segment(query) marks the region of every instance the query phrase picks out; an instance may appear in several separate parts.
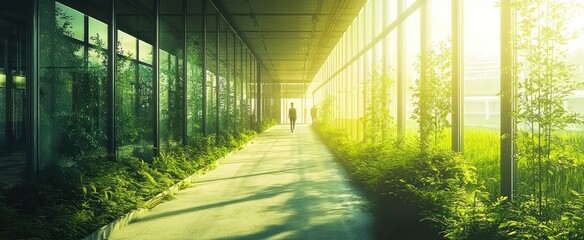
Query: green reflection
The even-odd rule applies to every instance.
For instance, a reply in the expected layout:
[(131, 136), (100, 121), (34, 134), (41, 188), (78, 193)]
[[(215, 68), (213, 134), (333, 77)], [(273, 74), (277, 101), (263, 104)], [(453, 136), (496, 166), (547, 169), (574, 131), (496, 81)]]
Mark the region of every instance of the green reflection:
[(73, 9), (58, 2), (55, 3), (56, 9), (56, 13), (55, 17), (57, 26), (63, 29), (63, 34), (81, 41), (83, 41), (84, 33), (84, 15), (81, 13)]
[(93, 18), (89, 17), (89, 43), (95, 45), (99, 46), (102, 48), (106, 49), (108, 48), (108, 44), (109, 42), (107, 36), (108, 25), (100, 21)]
[(149, 64), (152, 64), (153, 60), (153, 46), (141, 40), (139, 40), (139, 46), (138, 44), (139, 50), (139, 61)]
[(135, 58), (137, 55), (136, 49), (137, 47), (136, 38), (122, 31), (118, 30), (117, 39), (119, 43), (120, 47), (120, 49), (118, 49), (118, 54), (132, 58), (136, 59)]

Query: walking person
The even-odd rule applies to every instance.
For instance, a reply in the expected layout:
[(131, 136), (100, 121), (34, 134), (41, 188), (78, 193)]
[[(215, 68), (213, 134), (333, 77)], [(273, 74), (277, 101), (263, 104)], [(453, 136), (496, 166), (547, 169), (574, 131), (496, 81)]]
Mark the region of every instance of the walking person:
[(294, 107), (294, 103), (291, 103), (291, 108), (289, 110), (288, 117), (290, 120), (291, 128), (291, 132), (294, 132), (296, 119), (297, 119), (296, 109)]

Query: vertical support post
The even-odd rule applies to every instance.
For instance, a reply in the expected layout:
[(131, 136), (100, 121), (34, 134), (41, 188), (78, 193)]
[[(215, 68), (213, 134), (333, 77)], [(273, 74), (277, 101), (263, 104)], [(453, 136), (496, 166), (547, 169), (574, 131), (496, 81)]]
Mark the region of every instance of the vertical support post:
[[(252, 57), (250, 52), (247, 49), (248, 66), (247, 64), (248, 72), (248, 76), (249, 74), (246, 84), (246, 89), (247, 93), (246, 96), (249, 108), (254, 108), (257, 106), (252, 106), (252, 92), (253, 72)], [(257, 121), (257, 109), (253, 109), (252, 111), (252, 115), (256, 118), (252, 121)], [(250, 122), (250, 128), (253, 129), (253, 122)]]
[[(425, 1), (422, 1), (420, 9), (420, 61), (420, 84), (424, 84), (427, 80), (428, 54), (430, 47), (431, 40), (430, 39), (430, 34), (429, 21), (430, 17), (429, 0)], [(426, 150), (428, 146), (424, 144), (428, 142), (428, 133), (424, 129), (420, 129), (420, 139), (422, 150)], [(420, 128), (426, 125), (429, 120), (423, 115), (425, 114), (420, 114), (420, 118), (419, 120), (421, 124)], [(427, 111), (423, 105), (420, 105), (420, 111), (423, 112)], [(427, 96), (420, 96), (421, 99)]]
[(500, 79), (501, 95), (501, 127), (500, 131), (501, 137), (500, 169), (501, 179), (501, 195), (506, 197), (512, 202), (513, 196), (515, 181), (514, 176), (515, 169), (514, 150), (514, 121), (512, 116), (514, 109), (513, 101), (514, 97), (513, 61), (514, 57), (513, 52), (513, 15), (512, 11), (511, 0), (501, 0), (501, 75)]
[[(4, 89), (6, 89), (4, 102), (0, 104), (5, 104), (6, 108), (5, 109), (6, 112), (4, 118), (5, 123), (9, 123), (13, 121), (14, 111), (14, 106), (12, 103), (14, 102), (13, 95), (14, 87), (13, 81), (5, 81), (5, 85)], [(5, 78), (9, 79), (13, 78), (11, 69), (15, 69), (20, 70), (15, 65), (14, 67), (10, 66), (11, 63), (9, 55), (10, 51), (10, 42), (7, 38), (3, 40), (4, 45), (3, 47), (4, 53), (3, 60), (5, 64), (4, 66), (5, 72)], [(15, 142), (14, 135), (14, 131), (12, 124), (5, 124), (5, 142)]]
[[(83, 70), (84, 72), (83, 77), (85, 82), (88, 83), (89, 81), (89, 73), (88, 75), (89, 69), (89, 46), (84, 44), (83, 47)], [(83, 38), (85, 43), (89, 43), (89, 17), (84, 15), (83, 20), (84, 28), (85, 30), (83, 34)], [(99, 121), (99, 116), (94, 116), (98, 119), (96, 120)], [(75, 86), (76, 83), (74, 81), (73, 85)], [(75, 112), (75, 107), (73, 108)], [(73, 103), (74, 105), (75, 106), (75, 103)], [(75, 87), (72, 88), (75, 89)]]
[(160, 107), (159, 94), (160, 90), (159, 79), (159, 65), (160, 61), (159, 57), (160, 45), (160, 0), (155, 0), (154, 12), (155, 16), (155, 28), (154, 26), (155, 34), (153, 52), (153, 100), (154, 106), (153, 117), (154, 117), (153, 121), (154, 143), (154, 156), (159, 156), (160, 150), (160, 126), (159, 115)]
[(207, 123), (207, 36), (207, 0), (203, 0), (202, 9), (203, 7), (203, 36), (202, 47), (203, 51), (202, 66), (202, 106), (201, 129), (203, 136), (207, 136), (206, 121)]
[(216, 116), (215, 121), (215, 133), (218, 141), (220, 130), (220, 75), (220, 25), (221, 21), (220, 20), (220, 16), (219, 12), (216, 12), (216, 19), (215, 17), (216, 25), (216, 33), (215, 44), (216, 48), (215, 69), (215, 99), (216, 103), (215, 108), (215, 112)]
[[(368, 59), (368, 54), (364, 53), (362, 57), (362, 61), (360, 61), (361, 68), (363, 72), (360, 74), (362, 74), (363, 84), (363, 97), (362, 99), (363, 103), (362, 108), (363, 106), (363, 118), (361, 119), (364, 119), (362, 123), (363, 130), (361, 136), (363, 136), (363, 140), (369, 141), (368, 140), (370, 139), (366, 139), (367, 134), (366, 134), (369, 130), (367, 127), (367, 121), (365, 117), (367, 114), (367, 109), (368, 103), (367, 105), (368, 95), (368, 82), (367, 69), (369, 62), (367, 61)], [(335, 125), (336, 128), (339, 125)]]
[(232, 80), (230, 76), (230, 71), (229, 50), (229, 28), (227, 25), (225, 28), (225, 68), (226, 90), (226, 104), (225, 108), (227, 111), (226, 117), (225, 115), (226, 121), (225, 120), (226, 125), (225, 128), (227, 129), (231, 128), (232, 124), (230, 124), (231, 116), (230, 118), (231, 110), (231, 93), (230, 95), (231, 87), (231, 82)]
[[(397, 26), (397, 114), (396, 118), (397, 126), (397, 133), (400, 138), (403, 138), (405, 135), (405, 59), (405, 42), (404, 21), (400, 21)], [(397, 0), (397, 8), (398, 14), (402, 14), (404, 10), (404, 6), (405, 0)]]
[(38, 112), (39, 112), (38, 105), (38, 84), (39, 62), (38, 56), (39, 44), (39, 0), (30, 0), (31, 7), (29, 32), (30, 40), (28, 51), (29, 59), (28, 64), (30, 68), (27, 84), (27, 98), (28, 100), (25, 113), (27, 114), (26, 125), (26, 139), (27, 153), (26, 157), (27, 169), (27, 180), (31, 181), (36, 179), (38, 175), (38, 129), (39, 125)]
[[(238, 111), (238, 102), (239, 104), (238, 97), (237, 87), (238, 81), (237, 83), (238, 78), (237, 73), (237, 60), (238, 62), (237, 53), (237, 44), (238, 40), (237, 35), (234, 34), (233, 37), (234, 37), (233, 46), (233, 89), (234, 87), (233, 92), (234, 107), (233, 112), (234, 116), (238, 116), (234, 119), (240, 119), (240, 115)], [(235, 126), (239, 126), (239, 122), (234, 122)], [(239, 130), (238, 127), (235, 129)]]
[(116, 11), (116, 0), (110, 0), (110, 22), (108, 25), (108, 60), (107, 83), (107, 128), (106, 132), (107, 140), (107, 150), (109, 158), (113, 161), (116, 157), (115, 125), (115, 85), (116, 63), (117, 54), (116, 49), (117, 34)]
[(240, 53), (240, 58), (239, 62), (241, 74), (240, 83), (240, 109), (239, 114), (245, 121), (242, 122), (246, 122), (248, 118), (248, 116), (243, 114), (247, 112), (245, 112), (243, 107), (241, 106), (245, 106), (244, 101), (243, 95), (244, 91), (244, 87), (245, 75), (244, 76), (245, 71), (243, 63), (244, 63), (243, 46), (244, 46), (240, 41), (240, 49), (239, 47)]
[[(390, 37), (388, 33), (382, 41), (382, 64), (380, 73), (382, 78), (389, 79), (389, 50), (388, 41)], [(382, 89), (382, 110), (384, 113), (389, 111), (389, 92), (390, 90), (387, 84), (388, 81), (382, 81), (381, 85)], [(387, 1), (381, 0), (381, 9), (382, 21), (382, 30), (386, 27), (388, 23), (388, 17), (385, 17), (389, 14), (387, 11)], [(389, 125), (389, 120), (384, 117), (385, 116), (382, 112), (381, 117), (382, 125), (385, 129), (382, 129), (382, 139), (385, 140), (389, 138), (388, 131), (385, 127)]]
[(257, 78), (257, 84), (256, 82), (257, 87), (256, 96), (256, 104), (257, 118), (257, 122), (258, 128), (262, 121), (262, 115), (263, 113), (261, 109), (262, 105), (261, 104), (261, 98), (262, 100), (261, 93), (261, 78), (260, 63), (257, 61), (255, 61), (256, 65), (255, 66), (255, 70)]
[(452, 78), (452, 113), (451, 117), (452, 127), (452, 152), (464, 153), (464, 87), (463, 64), (463, 29), (463, 0), (452, 0)]
[(184, 23), (183, 27), (183, 73), (182, 71), (183, 77), (183, 113), (182, 118), (183, 116), (182, 143), (184, 148), (188, 143), (187, 136), (188, 138), (188, 121), (187, 123), (188, 117), (188, 73), (187, 69), (188, 65), (188, 58), (187, 49), (188, 51), (187, 42), (188, 38), (187, 37), (187, 22), (188, 24), (187, 17), (187, 0), (183, 0), (183, 9), (184, 7), (183, 15), (183, 19)]

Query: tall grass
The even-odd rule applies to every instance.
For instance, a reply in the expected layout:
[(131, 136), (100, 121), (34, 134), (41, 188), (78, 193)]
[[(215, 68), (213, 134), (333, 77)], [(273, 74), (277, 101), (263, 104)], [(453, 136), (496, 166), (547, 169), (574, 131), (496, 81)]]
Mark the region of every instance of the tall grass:
[(492, 197), (498, 197), (500, 194), (499, 179), (500, 181), (500, 169), (499, 165), (500, 161), (500, 141), (498, 129), (486, 128), (465, 128), (464, 135), (464, 154), (465, 158), (472, 166), (476, 167), (478, 180), (483, 183), (487, 191), (492, 194)]
[[(477, 169), (478, 180), (483, 183), (487, 191), (494, 197), (500, 196), (499, 180), (500, 182), (500, 141), (498, 129), (472, 127), (474, 128), (465, 128), (464, 137), (464, 154), (466, 161)], [(560, 200), (567, 201), (574, 197), (571, 191), (584, 192), (584, 132), (578, 131), (567, 131), (558, 135), (562, 142), (566, 142), (565, 146), (569, 153), (567, 157), (563, 159), (564, 163), (553, 169), (553, 176), (547, 184), (550, 188), (548, 194), (554, 196)], [(533, 176), (528, 176), (527, 167), (525, 162), (517, 162), (518, 179), (519, 185), (525, 182), (533, 180)], [(441, 143), (446, 147), (450, 142), (450, 135)]]

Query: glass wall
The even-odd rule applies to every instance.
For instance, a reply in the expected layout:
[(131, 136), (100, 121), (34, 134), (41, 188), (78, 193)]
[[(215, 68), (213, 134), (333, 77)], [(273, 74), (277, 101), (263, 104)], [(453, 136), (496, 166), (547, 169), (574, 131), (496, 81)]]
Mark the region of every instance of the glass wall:
[(42, 167), (51, 162), (63, 160), (81, 155), (94, 154), (101, 155), (106, 153), (105, 145), (106, 107), (106, 99), (107, 53), (107, 25), (101, 21), (85, 15), (77, 10), (55, 1), (44, 0), (39, 2), (41, 10), (39, 14), (39, 114), (39, 166)]
[[(22, 180), (27, 168), (34, 173), (50, 164), (81, 160), (87, 157), (111, 157), (124, 158), (130, 156), (146, 159), (161, 151), (167, 151), (184, 144), (197, 143), (196, 139), (206, 134), (220, 134), (255, 126), (257, 119), (267, 119), (275, 116), (257, 116), (255, 111), (258, 107), (268, 114), (272, 113), (274, 95), (269, 72), (259, 66), (258, 62), (227, 21), (210, 1), (155, 0), (115, 1), (115, 7), (108, 1), (39, 0), (39, 28), (34, 30), (38, 35), (38, 52), (31, 52), (29, 16), (30, 10), (29, 2), (4, 4), (0, 11), (0, 117), (0, 184)], [(38, 66), (30, 67), (29, 53), (38, 56)], [(38, 77), (28, 82), (29, 69), (38, 69)], [(256, 95), (257, 87), (268, 89)], [(25, 141), (34, 134), (34, 141)], [(35, 150), (30, 155), (25, 149)], [(114, 7), (116, 16), (110, 15)], [(263, 84), (258, 86), (259, 76)], [(113, 19), (116, 25), (109, 25)], [(35, 101), (27, 102), (28, 97)]]
[[(452, 12), (453, 1), (427, 1), (430, 11), (424, 11), (423, 5), (426, 1), (395, 0), (391, 1), (369, 0), (348, 28), (315, 76), (308, 90), (309, 94), (324, 113), (319, 114), (322, 120), (330, 123), (335, 127), (345, 129), (357, 140), (365, 140), (375, 134), (366, 122), (375, 115), (379, 105), (383, 106), (381, 110), (396, 118), (398, 134), (403, 120), (407, 132), (417, 134), (418, 124), (412, 117), (416, 111), (414, 89), (429, 70), (436, 74), (436, 66), (443, 64), (448, 89), (444, 90), (452, 97), (450, 84), (455, 80), (452, 53), (462, 52), (460, 78), (462, 84), (463, 106), (462, 113), (451, 113), (448, 118), (462, 119), (465, 136), (459, 137), (446, 132), (442, 141), (446, 149), (451, 144), (457, 148), (462, 146), (455, 141), (463, 141), (465, 158), (476, 166), (479, 179), (495, 197), (500, 193), (501, 144), (505, 144), (501, 136), (501, 82), (501, 58), (510, 59), (511, 53), (507, 56), (501, 56), (501, 8), (492, 1), (474, 1), (463, 4), (461, 19), (454, 26), (463, 26), (461, 38), (463, 43), (451, 40), (458, 34), (453, 28), (453, 17), (460, 15)], [(561, 26), (566, 26), (549, 32), (562, 31), (560, 38), (543, 36), (541, 29), (553, 29), (545, 24), (556, 21), (561, 23), (564, 14), (557, 14), (561, 5), (570, 6), (576, 1), (534, 2), (512, 8), (518, 20), (514, 25), (517, 45), (510, 52), (515, 51), (517, 66), (505, 66), (515, 71), (516, 80), (514, 87), (515, 121), (525, 121), (513, 129), (524, 134), (513, 141), (526, 136), (541, 136), (534, 132), (526, 133), (524, 129), (542, 124), (536, 123), (541, 115), (538, 111), (545, 112), (541, 104), (556, 101), (561, 94), (557, 88), (553, 100), (545, 99), (533, 105), (518, 106), (519, 101), (530, 102), (543, 96), (544, 86), (534, 82), (543, 77), (534, 73), (551, 61), (536, 60), (556, 58), (569, 70), (569, 75), (556, 74), (548, 78), (549, 82), (555, 81), (560, 75), (566, 78), (555, 85), (568, 81), (579, 83), (584, 82), (584, 46), (581, 31), (584, 22), (581, 16), (576, 15)], [(584, 88), (580, 84), (577, 89), (572, 89), (567, 93), (567, 97), (553, 107), (554, 111), (558, 109), (580, 114), (584, 113)], [(581, 150), (578, 138), (583, 127), (580, 123), (572, 122), (559, 132), (554, 133), (563, 141), (574, 144), (577, 149), (571, 156), (578, 157)], [(522, 156), (518, 156), (519, 185), (530, 181), (529, 163), (521, 163)], [(388, 77), (393, 84), (381, 87), (382, 92), (375, 92), (380, 81), (375, 76), (378, 69), (382, 76)], [(442, 59), (439, 64), (435, 62), (422, 66), (421, 56), (424, 52)], [(525, 46), (541, 46), (543, 38), (547, 38), (544, 44), (555, 47), (553, 53), (540, 51), (537, 47), (531, 47), (527, 51)], [(390, 105), (384, 106), (386, 101), (374, 101), (387, 92), (390, 96)], [(536, 116), (529, 120), (520, 116), (531, 112)], [(529, 151), (516, 146), (516, 154)], [(554, 170), (549, 170), (549, 179), (555, 179)], [(525, 94), (531, 91), (540, 91), (536, 94)], [(551, 70), (561, 72), (564, 67)], [(506, 141), (506, 146), (510, 148), (511, 141)], [(506, 119), (507, 125), (511, 125), (511, 119)], [(543, 57), (534, 58), (538, 53)], [(577, 36), (574, 40), (568, 36)], [(404, 97), (398, 96), (403, 91)]]
[(22, 179), (26, 174), (26, 143), (27, 137), (25, 133), (26, 115), (26, 105), (29, 101), (27, 96), (29, 73), (27, 49), (30, 45), (28, 28), (30, 28), (29, 19), (29, 1), (16, 1), (12, 2), (5, 2), (0, 10), (0, 185), (5, 184), (12, 184)]
[(167, 150), (182, 143), (184, 120), (184, 94), (185, 86), (183, 70), (184, 48), (184, 33), (185, 25), (183, 0), (168, 0), (160, 2), (160, 24), (159, 28), (160, 32), (159, 71), (159, 94), (160, 142), (162, 150)]

